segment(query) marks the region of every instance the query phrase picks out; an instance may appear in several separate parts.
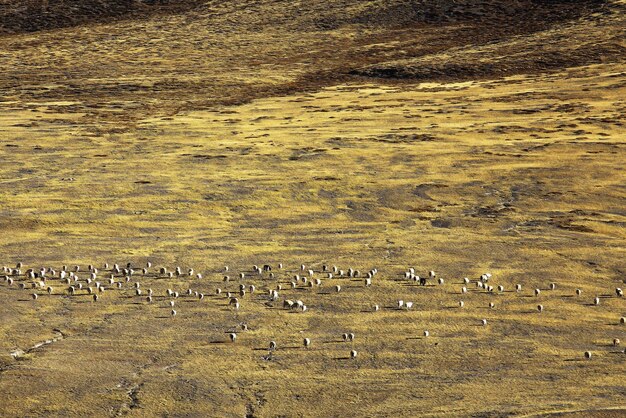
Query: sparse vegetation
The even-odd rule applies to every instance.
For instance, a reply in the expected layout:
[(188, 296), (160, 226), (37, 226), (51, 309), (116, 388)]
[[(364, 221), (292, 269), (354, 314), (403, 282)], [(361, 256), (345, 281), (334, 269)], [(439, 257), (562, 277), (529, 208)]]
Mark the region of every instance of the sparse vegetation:
[[(521, 416), (571, 412), (571, 416), (623, 416), (626, 367), (624, 314), (626, 188), (624, 132), (626, 83), (623, 1), (363, 1), (115, 2), (49, 3), (49, 13), (35, 13), (40, 3), (6, 0), (0, 6), (1, 50), (0, 97), (0, 263), (23, 272), (0, 275), (0, 416), (171, 415), (218, 416)], [(56, 269), (41, 285), (40, 267)]]

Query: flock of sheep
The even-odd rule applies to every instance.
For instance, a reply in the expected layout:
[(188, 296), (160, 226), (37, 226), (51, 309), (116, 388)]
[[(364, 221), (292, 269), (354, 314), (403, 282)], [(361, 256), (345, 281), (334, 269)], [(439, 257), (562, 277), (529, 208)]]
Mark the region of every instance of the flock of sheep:
[[(149, 261), (140, 269), (127, 262), (126, 266), (104, 264), (100, 269), (91, 264), (84, 271), (78, 264), (72, 267), (64, 266), (57, 270), (47, 267), (25, 269), (20, 261), (14, 268), (2, 266), (2, 272), (6, 286), (27, 290), (35, 301), (42, 295), (61, 295), (65, 297), (73, 297), (88, 294), (96, 303), (107, 289), (131, 289), (135, 297), (142, 298), (147, 303), (155, 302), (153, 289), (142, 287), (141, 279), (191, 278), (201, 280), (203, 276), (192, 268), (186, 270), (176, 267), (172, 270), (166, 267), (155, 269)], [(225, 288), (216, 287), (213, 294), (218, 298), (225, 298), (230, 309), (239, 310), (246, 295), (261, 294), (260, 300), (271, 306), (281, 299), (280, 292), (285, 288), (320, 288), (325, 280), (336, 279), (362, 280), (363, 287), (371, 287), (379, 271), (375, 268), (363, 273), (352, 268), (342, 270), (335, 266), (324, 265), (317, 271), (302, 264), (297, 271), (288, 272), (281, 263), (275, 266), (266, 264), (262, 266), (253, 266), (251, 271), (238, 273), (232, 277), (229, 266), (224, 266), (221, 276)], [(491, 274), (486, 273), (475, 279), (463, 278), (459, 293), (461, 297), (468, 294), (468, 286), (473, 285), (479, 291), (491, 293), (505, 293), (504, 285), (492, 286)], [(171, 316), (177, 316), (176, 300), (181, 297), (191, 297), (201, 301), (206, 297), (204, 293), (188, 288), (184, 291), (178, 291), (168, 288), (164, 295), (168, 300)], [(443, 286), (446, 282), (433, 271), (424, 276), (417, 275), (415, 268), (408, 268), (400, 279), (424, 286), (430, 283)], [(307, 312), (308, 308), (304, 301), (282, 298), (282, 308), (296, 312)], [(414, 301), (396, 300), (396, 309), (412, 310)], [(355, 337), (354, 333), (343, 333), (342, 340), (353, 343)], [(303, 338), (302, 345), (306, 348), (312, 346), (311, 338)], [(621, 288), (615, 288), (615, 298), (623, 298), (624, 294)], [(331, 294), (343, 291), (340, 284), (332, 286)], [(229, 339), (233, 344), (237, 341), (237, 332), (230, 332)], [(277, 350), (277, 342), (269, 341), (269, 352)], [(247, 279), (262, 280), (260, 285), (246, 283)], [(357, 358), (357, 350), (350, 350), (349, 359)], [(515, 284), (514, 292), (522, 292), (522, 284)], [(382, 307), (376, 304), (371, 307), (372, 312), (378, 312)], [(592, 353), (587, 350), (582, 356), (591, 360)], [(593, 304), (598, 306), (601, 302), (599, 297), (594, 297)], [(458, 308), (464, 308), (465, 300), (458, 300)], [(536, 310), (541, 313), (546, 308), (539, 303)], [(613, 346), (620, 346), (620, 340), (614, 337)], [(582, 296), (582, 289), (575, 289), (576, 297)], [(487, 319), (480, 319), (479, 325), (487, 326)], [(541, 289), (534, 289), (533, 294), (538, 297), (541, 293)], [(549, 290), (556, 290), (556, 283), (550, 283)], [(626, 325), (626, 318), (619, 318), (620, 325)], [(496, 303), (490, 302), (487, 307), (494, 309)], [(242, 332), (247, 330), (247, 324), (241, 324)], [(423, 336), (428, 337), (430, 332), (424, 329)]]

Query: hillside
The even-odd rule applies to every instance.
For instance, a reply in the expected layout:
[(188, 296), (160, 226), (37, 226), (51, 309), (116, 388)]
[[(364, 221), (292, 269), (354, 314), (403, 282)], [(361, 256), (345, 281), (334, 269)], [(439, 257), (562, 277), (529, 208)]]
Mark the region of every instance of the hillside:
[[(617, 291), (626, 287), (626, 141), (625, 1), (453, 0), (331, 0), (153, 1), (0, 1), (0, 268), (0, 417), (44, 416), (327, 417), (363, 416), (498, 417), (614, 417), (626, 414), (626, 299)], [(409, 269), (428, 280), (421, 286)]]

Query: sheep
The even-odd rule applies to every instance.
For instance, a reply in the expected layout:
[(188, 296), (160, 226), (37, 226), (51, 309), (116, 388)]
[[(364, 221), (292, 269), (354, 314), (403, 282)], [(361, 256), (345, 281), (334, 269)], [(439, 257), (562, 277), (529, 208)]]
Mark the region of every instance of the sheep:
[(308, 309), (306, 305), (303, 305), (301, 309), (302, 312), (306, 312), (307, 310)]
[(194, 275), (194, 271), (193, 268), (189, 268), (188, 271), (188, 276), (191, 277)]
[(405, 305), (406, 309), (409, 310), (413, 307), (413, 302), (406, 302)]
[(333, 273), (328, 273), (327, 276), (328, 279), (332, 279), (333, 277)]
[(238, 298), (233, 297), (233, 298), (230, 299), (229, 304), (229, 305), (233, 305), (239, 302)]
[(549, 289), (551, 290), (555, 290), (556, 288), (556, 283), (550, 283), (549, 285)]
[(615, 346), (619, 346), (620, 344), (620, 340), (618, 338), (614, 338), (613, 341), (613, 345)]
[(96, 294), (95, 293), (92, 297), (94, 302), (97, 302), (99, 298), (100, 297)]
[(199, 281), (200, 280), (203, 278), (202, 274), (198, 273), (197, 275), (196, 273), (196, 277)]
[(594, 304), (594, 305), (598, 306), (600, 303), (600, 299), (599, 297), (595, 297), (593, 302)]
[(534, 292), (535, 296), (539, 296), (541, 292), (540, 289), (539, 290), (538, 288), (534, 290)]
[(159, 271), (161, 275), (166, 275), (167, 273), (167, 268), (163, 267), (161, 267)]
[(348, 336), (348, 341), (352, 341), (350, 342), (354, 341), (355, 335), (354, 333), (349, 333)]
[(239, 275), (239, 277), (242, 281), (245, 277), (245, 273), (241, 272)]
[(32, 299), (35, 300), (37, 300), (38, 299), (38, 295), (35, 293), (32, 294)]
[(366, 278), (364, 282), (365, 287), (370, 287), (372, 283), (371, 278)]
[(320, 285), (321, 287), (322, 283), (321, 279), (317, 278), (314, 280), (314, 284), (319, 287)]
[(423, 336), (425, 337), (429, 337), (430, 334), (428, 330), (424, 330), (426, 331), (423, 331)]
[(14, 280), (12, 278), (8, 278), (7, 281), (8, 285), (12, 285), (14, 282)]
[(336, 285), (335, 288), (335, 292), (338, 293), (341, 291), (341, 287), (340, 285)]
[(248, 330), (248, 325), (244, 323), (243, 322), (240, 326), (242, 331), (244, 331), (244, 332)]
[(620, 288), (616, 288), (615, 290), (617, 298), (618, 297), (623, 297), (624, 295), (623, 290)]
[(175, 302), (176, 301), (173, 300), (169, 301), (169, 303), (170, 307), (174, 307), (175, 306)]
[(314, 271), (311, 269), (310, 270), (309, 268), (308, 273), (311, 278), (314, 274)]
[(198, 297), (199, 300), (203, 300), (205, 295), (202, 293), (198, 293), (197, 297)]
[(516, 284), (515, 288), (516, 290), (516, 292), (520, 292), (522, 289), (522, 285), (520, 284)]
[(53, 288), (49, 286), (48, 288), (47, 286), (47, 292), (50, 296), (53, 292)]
[(460, 300), (462, 301), (459, 301), (459, 307), (462, 308), (464, 307), (464, 301)]
[(619, 322), (623, 325), (626, 324), (626, 317), (621, 317)]
[(309, 347), (311, 344), (311, 340), (309, 338), (305, 338), (304, 337), (303, 342), (304, 347)]
[(467, 289), (465, 286), (461, 288), (461, 293), (463, 294), (467, 293)]
[(278, 266), (279, 269), (283, 269), (283, 263), (279, 263)]
[(487, 325), (487, 321), (486, 319), (482, 319), (481, 322), (482, 326), (486, 326)]
[(495, 308), (495, 304), (492, 302), (489, 303), (489, 308), (492, 309), (494, 309)]
[(153, 300), (152, 296), (148, 295), (146, 298), (146, 301), (149, 303), (151, 303)]
[(484, 288), (484, 286), (483, 282), (479, 281), (476, 282), (476, 287), (480, 288)]
[(225, 265), (224, 267), (224, 271), (227, 272), (229, 271), (229, 266)]
[(135, 288), (138, 289), (140, 288), (140, 283), (138, 282), (137, 281), (134, 285)]
[(120, 290), (122, 287), (122, 282), (117, 282), (117, 286)]
[(438, 280), (438, 284), (441, 285), (445, 284), (444, 283), (444, 279), (443, 278), (439, 278)]
[(176, 316), (177, 312), (176, 310), (172, 309), (171, 312), (171, 316), (173, 316), (171, 317)]
[(350, 354), (350, 358), (353, 359), (355, 359), (357, 356), (357, 351), (355, 350), (351, 350)]
[(239, 291), (239, 295), (242, 297), (244, 297), (246, 293), (245, 289), (243, 289)]
[(149, 260), (147, 263), (146, 261), (146, 268), (149, 268), (147, 269), (151, 268), (152, 264)]
[(494, 289), (493, 286), (487, 286), (486, 288), (488, 292), (493, 292)]
[(105, 291), (105, 287), (104, 286), (100, 286), (98, 289), (99, 292), (102, 293)]
[(236, 333), (230, 333), (229, 335), (230, 341), (234, 343), (236, 341), (237, 335)]
[(591, 359), (592, 355), (592, 353), (588, 351), (587, 350), (584, 354), (584, 358), (588, 360)]
[(223, 282), (228, 282), (230, 279), (231, 278), (227, 275), (226, 275), (224, 276), (223, 277)]
[(175, 272), (176, 276), (180, 276), (182, 273), (182, 271), (180, 267), (178, 265), (175, 269)]
[(141, 296), (142, 294), (142, 290), (138, 288), (137, 288), (135, 292), (136, 292), (136, 296)]
[(344, 342), (348, 341), (348, 335), (349, 334), (345, 333), (343, 335), (342, 333), (342, 338)]
[(70, 295), (74, 295), (76, 291), (75, 287), (73, 286), (70, 286), (68, 289), (68, 293), (69, 291)]
[(500, 285), (498, 287), (498, 292), (502, 293), (503, 291), (504, 293), (505, 288), (504, 290), (504, 286)]
[(537, 309), (539, 312), (543, 312), (544, 308), (543, 305), (539, 304), (538, 306), (537, 304)]
[(277, 345), (275, 341), (270, 341), (269, 346), (269, 351), (273, 351), (276, 350)]
[(250, 285), (249, 287), (249, 291), (252, 295), (255, 292), (256, 288), (254, 285)]
[(219, 288), (218, 287), (215, 291), (216, 295), (220, 295), (222, 292), (223, 291)]
[(373, 306), (373, 310), (375, 311), (379, 311), (380, 309), (379, 304), (378, 306), (377, 304)]
[(400, 309), (404, 306), (404, 302), (403, 300), (399, 300), (398, 299), (397, 304), (398, 309)]
[(436, 274), (434, 271), (430, 271), (429, 273), (429, 277), (432, 279), (435, 278)]
[(578, 288), (575, 292), (577, 296), (580, 296), (582, 294), (582, 290)]

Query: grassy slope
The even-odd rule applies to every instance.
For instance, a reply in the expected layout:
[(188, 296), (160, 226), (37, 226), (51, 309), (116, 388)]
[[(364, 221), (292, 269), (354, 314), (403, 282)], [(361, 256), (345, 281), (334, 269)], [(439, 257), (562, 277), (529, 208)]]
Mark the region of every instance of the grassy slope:
[[(0, 145), (6, 151), (0, 168), (1, 252), (7, 264), (22, 258), (28, 265), (151, 260), (157, 265), (193, 266), (206, 275), (204, 280), (141, 278), (142, 287), (155, 289), (157, 302), (148, 306), (128, 288), (108, 291), (96, 305), (83, 294), (72, 299), (57, 294), (30, 301), (30, 292), (0, 283), (0, 386), (4, 395), (0, 415), (51, 414), (217, 415), (308, 416), (529, 413), (624, 406), (624, 356), (608, 345), (613, 338), (626, 339), (617, 319), (626, 314), (623, 300), (606, 296), (599, 307), (588, 306), (594, 295), (610, 295), (624, 278), (624, 116), (625, 66), (607, 53), (606, 63), (535, 75), (535, 61), (514, 68), (529, 75), (447, 84), (348, 78), (352, 68), (418, 54), (435, 66), (444, 48), (454, 62), (464, 66), (472, 52), (496, 56), (526, 43), (530, 55), (540, 40), (558, 35), (567, 51), (569, 35), (610, 34), (619, 45), (619, 15), (595, 16), (541, 33), (466, 50), (448, 50), (462, 40), (491, 40), (504, 36), (458, 24), (393, 28), (313, 19), (303, 12), (302, 23), (275, 25), (288, 11), (270, 2), (250, 2), (247, 9), (176, 15), (0, 38), (10, 68), (0, 79), (4, 94), (0, 107)], [(278, 275), (284, 286), (302, 261), (319, 269), (322, 262), (382, 271), (371, 289), (345, 279), (325, 281), (321, 290), (283, 290), (284, 297), (304, 299), (311, 311), (300, 315), (266, 305), (265, 291), (277, 281), (247, 279), (261, 288), (258, 295), (247, 295), (238, 314), (228, 309), (225, 297), (177, 301), (178, 317), (169, 318), (165, 289), (236, 289), (238, 283), (224, 284), (218, 269), (227, 262), (235, 272), (266, 261), (285, 263), (289, 271)], [(497, 284), (524, 283), (524, 293), (459, 295), (461, 276), (473, 277), (490, 270)], [(444, 286), (415, 287), (397, 280), (407, 265), (438, 271), (447, 280)], [(55, 327), (66, 336), (15, 361), (6, 354), (56, 336)], [(243, 321), (251, 328), (234, 345), (223, 342)], [(412, 313), (391, 309), (397, 298), (417, 302)], [(559, 288), (534, 299), (530, 290), (554, 281)], [(263, 358), (271, 338), (280, 344), (271, 361)], [(369, 15), (352, 3), (343, 5), (349, 16)], [(338, 342), (343, 331), (358, 336), (353, 344)], [(344, 360), (352, 346), (360, 352), (357, 362)], [(299, 347), (304, 335), (314, 340), (309, 351)], [(325, 294), (337, 282), (345, 289), (338, 295)], [(581, 361), (584, 350), (594, 351), (594, 361)], [(384, 307), (380, 313), (366, 312), (375, 302)], [(583, 298), (571, 297), (576, 287), (583, 288)], [(487, 328), (475, 326), (482, 317), (490, 320)], [(547, 308), (541, 315), (534, 310), (538, 302)], [(418, 339), (425, 328), (433, 337)], [(320, 32), (319, 21), (333, 28)], [(402, 71), (414, 71), (410, 59)], [(454, 308), (462, 298), (467, 308)]]

